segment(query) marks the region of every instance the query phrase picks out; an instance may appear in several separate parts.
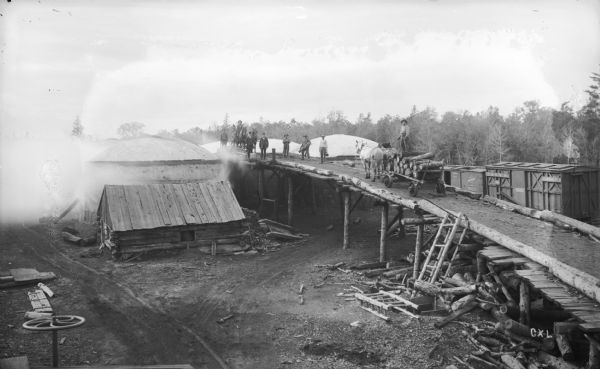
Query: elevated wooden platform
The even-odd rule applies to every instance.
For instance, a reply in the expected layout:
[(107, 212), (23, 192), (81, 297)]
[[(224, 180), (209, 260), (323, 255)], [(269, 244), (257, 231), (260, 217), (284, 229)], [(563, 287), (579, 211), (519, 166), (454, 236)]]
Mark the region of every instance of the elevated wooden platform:
[[(428, 213), (441, 217), (449, 212), (456, 214), (461, 213), (467, 216), (461, 226), (494, 242), (512, 252), (512, 263), (527, 263), (526, 258), (544, 267), (566, 284), (576, 288), (593, 300), (600, 302), (600, 254), (600, 244), (577, 233), (566, 231), (549, 223), (520, 214), (505, 210), (479, 200), (475, 200), (450, 194), (444, 197), (438, 197), (433, 189), (428, 193), (426, 189), (422, 190), (419, 198), (411, 196), (406, 186), (401, 184), (387, 189), (382, 183), (365, 180), (363, 168), (344, 166), (338, 163), (327, 163), (321, 164), (316, 161), (301, 162), (289, 161), (267, 161), (252, 163), (253, 167), (259, 170), (269, 170), (296, 175), (305, 175), (315, 179), (321, 179), (340, 189), (374, 197), (382, 202), (382, 223), (387, 220), (387, 205), (409, 208), (422, 213)], [(352, 203), (345, 196), (343, 203)], [(348, 233), (346, 221), (343, 233)], [(293, 215), (290, 210), (289, 219)]]

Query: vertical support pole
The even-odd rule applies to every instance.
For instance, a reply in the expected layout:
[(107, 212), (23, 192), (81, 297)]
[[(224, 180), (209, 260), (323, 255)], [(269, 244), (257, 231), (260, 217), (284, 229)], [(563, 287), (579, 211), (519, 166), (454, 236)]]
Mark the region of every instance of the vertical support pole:
[(273, 197), (274, 201), (273, 209), (274, 217), (275, 221), (279, 221), (279, 209), (280, 189), (281, 176), (277, 173), (276, 180), (277, 182), (274, 188), (275, 193)]
[(420, 271), (419, 270), (420, 261), (421, 255), (421, 251), (423, 242), (424, 226), (423, 224), (419, 224), (417, 227), (417, 233), (416, 238), (414, 258), (413, 277), (414, 280), (417, 280)]
[(523, 325), (530, 326), (530, 294), (528, 285), (523, 281), (521, 281), (519, 290), (520, 294), (520, 299), (519, 303), (520, 311), (520, 323), (525, 324)]
[(600, 367), (600, 352), (594, 342), (590, 342), (589, 347), (589, 351), (588, 364), (586, 368), (587, 369), (599, 369)]
[(381, 205), (381, 217), (380, 240), (380, 252), (379, 261), (383, 263), (386, 259), (386, 243), (388, 216), (388, 203), (386, 202)]
[(403, 206), (398, 206), (397, 210), (398, 218), (398, 234), (399, 238), (403, 239), (405, 236), (405, 228), (403, 224), (402, 225), (403, 213)]
[(287, 200), (288, 208), (288, 222), (287, 220), (288, 225), (292, 225), (293, 219), (293, 192), (294, 194), (293, 187), (293, 179), (291, 175), (287, 175), (288, 191), (288, 196)]
[(343, 207), (344, 209), (343, 214), (343, 249), (347, 249), (349, 245), (349, 227), (350, 205), (350, 192), (346, 190), (346, 191), (342, 192), (343, 200)]
[(272, 159), (271, 159), (274, 163), (276, 160), (276, 150), (274, 147), (272, 150)]
[(311, 178), (310, 180), (310, 184), (311, 200), (312, 214), (316, 214), (317, 212), (316, 196), (315, 191), (315, 186), (314, 179)]
[(258, 210), (259, 214), (262, 213), (263, 202), (264, 194), (264, 169), (260, 168), (262, 169), (259, 169), (258, 178), (258, 189), (259, 205)]
[(52, 334), (52, 350), (53, 354), (52, 361), (52, 365), (54, 368), (58, 368), (59, 359), (58, 346), (58, 331), (53, 329)]

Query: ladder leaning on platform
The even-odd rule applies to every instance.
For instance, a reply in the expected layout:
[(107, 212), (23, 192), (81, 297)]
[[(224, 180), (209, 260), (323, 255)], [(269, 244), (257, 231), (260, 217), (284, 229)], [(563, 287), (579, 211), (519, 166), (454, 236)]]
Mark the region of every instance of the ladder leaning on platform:
[[(432, 283), (436, 281), (441, 271), (448, 252), (453, 242), (455, 236), (460, 226), (460, 221), (463, 216), (462, 213), (455, 215), (447, 213), (443, 219), (434, 238), (433, 242), (426, 259), (423, 264), (421, 271), (416, 281), (426, 281)], [(458, 247), (457, 247), (446, 270), (446, 274), (450, 270), (452, 262), (456, 258)], [(464, 228), (460, 236), (458, 244), (461, 244), (468, 229)]]

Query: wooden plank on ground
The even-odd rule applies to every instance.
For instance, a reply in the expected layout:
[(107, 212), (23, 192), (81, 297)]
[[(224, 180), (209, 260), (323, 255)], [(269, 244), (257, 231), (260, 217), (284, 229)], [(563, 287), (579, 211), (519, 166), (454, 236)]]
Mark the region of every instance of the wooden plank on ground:
[(390, 319), (390, 318), (372, 309), (365, 306), (360, 306), (360, 308), (369, 312), (386, 321), (389, 321)]
[(32, 292), (28, 292), (28, 296), (31, 303), (33, 309), (37, 312), (53, 312), (51, 305), (42, 289), (37, 289)]
[(29, 364), (27, 356), (19, 356), (15, 357), (11, 357), (9, 358), (0, 359), (0, 369), (29, 369)]
[(19, 285), (35, 283), (41, 281), (46, 281), (51, 280), (56, 278), (55, 274), (51, 272), (39, 272), (35, 269), (29, 268), (17, 268), (9, 270), (13, 278), (14, 285)]

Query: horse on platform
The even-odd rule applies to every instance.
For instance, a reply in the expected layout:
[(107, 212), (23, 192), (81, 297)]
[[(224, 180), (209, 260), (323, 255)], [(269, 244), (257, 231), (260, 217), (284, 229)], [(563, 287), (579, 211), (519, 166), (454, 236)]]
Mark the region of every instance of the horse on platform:
[(399, 151), (395, 148), (389, 143), (382, 143), (381, 148), (383, 151), (383, 161), (382, 165), (384, 171), (394, 171), (396, 166), (396, 160), (399, 155)]
[(362, 141), (360, 143), (357, 139), (356, 144), (357, 154), (358, 154), (363, 164), (365, 171), (366, 178), (369, 179), (371, 174), (370, 173), (372, 167), (373, 173), (373, 177), (372, 181), (375, 181), (381, 174), (384, 155), (383, 150), (379, 146), (375, 147), (369, 147), (366, 142)]

